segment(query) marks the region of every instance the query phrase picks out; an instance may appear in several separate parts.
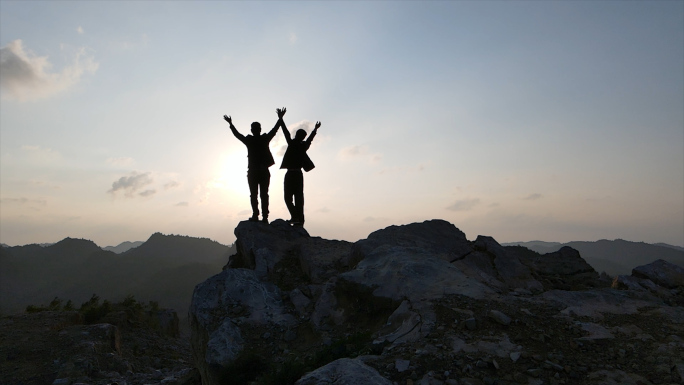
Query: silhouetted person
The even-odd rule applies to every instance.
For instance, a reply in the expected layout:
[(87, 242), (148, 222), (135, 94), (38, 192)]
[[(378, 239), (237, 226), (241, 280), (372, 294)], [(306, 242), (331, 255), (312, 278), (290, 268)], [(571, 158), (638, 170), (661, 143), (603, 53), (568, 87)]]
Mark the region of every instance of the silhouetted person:
[(262, 207), (262, 221), (268, 224), (269, 204), (268, 190), (270, 182), (270, 173), (268, 168), (276, 163), (269, 149), (269, 144), (276, 134), (286, 110), (286, 108), (276, 110), (279, 119), (271, 131), (266, 134), (261, 135), (261, 125), (257, 122), (251, 123), (251, 131), (253, 135), (249, 135), (245, 136), (239, 133), (233, 124), (230, 116), (224, 115), (224, 119), (229, 123), (232, 132), (236, 138), (246, 145), (248, 152), (248, 171), (247, 176), (250, 193), (250, 198), (253, 214), (249, 221), (258, 221), (259, 212), (258, 197), (260, 194)]
[(302, 169), (308, 172), (315, 167), (312, 161), (306, 153), (310, 146), (314, 138), (321, 123), (317, 122), (314, 129), (305, 141), (306, 133), (303, 129), (298, 129), (293, 140), (288, 130), (281, 118), (280, 122), (288, 145), (280, 168), (288, 170), (284, 179), (284, 194), (285, 202), (291, 216), (290, 222), (294, 225), (303, 226), (304, 222), (304, 207), (303, 178)]

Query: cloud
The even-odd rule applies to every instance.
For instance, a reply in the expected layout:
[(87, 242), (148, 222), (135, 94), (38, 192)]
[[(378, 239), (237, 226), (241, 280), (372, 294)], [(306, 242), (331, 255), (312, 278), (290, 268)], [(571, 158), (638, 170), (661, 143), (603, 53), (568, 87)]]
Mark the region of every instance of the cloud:
[(317, 212), (324, 213), (328, 213), (332, 211), (327, 207), (322, 207), (324, 208), (320, 208), (315, 211)]
[(163, 185), (163, 188), (166, 190), (180, 186), (180, 183), (176, 181), (171, 181)]
[(113, 166), (122, 167), (133, 165), (135, 162), (133, 158), (129, 157), (121, 157), (113, 158), (111, 157), (106, 160), (106, 163)]
[(533, 193), (521, 199), (526, 200), (533, 201), (538, 200), (542, 198), (542, 195), (538, 193)]
[(374, 217), (368, 216), (363, 219), (364, 222), (372, 222), (376, 220), (376, 218)]
[(93, 73), (97, 70), (99, 65), (92, 56), (86, 55), (86, 48), (79, 48), (74, 54), (72, 65), (66, 66), (60, 73), (50, 72), (52, 65), (49, 61), (47, 56), (40, 57), (25, 49), (21, 40), (15, 40), (0, 49), (0, 87), (3, 99), (24, 101), (35, 100), (48, 97), (67, 90), (79, 82), (85, 73)]
[(19, 198), (4, 198), (0, 199), (0, 202), (7, 204), (27, 205), (28, 204), (35, 205), (44, 206), (47, 204), (46, 200), (40, 199), (30, 199), (23, 197)]
[(80, 26), (75, 30), (80, 34), (84, 34), (84, 31), (82, 27)]
[(290, 44), (294, 44), (296, 43), (298, 39), (297, 35), (293, 32), (291, 32), (289, 36), (289, 40)]
[(181, 202), (180, 202), (175, 205), (177, 207), (188, 207), (189, 205), (189, 203), (185, 201)]
[(351, 145), (353, 146), (344, 147), (339, 151), (338, 156), (341, 160), (347, 161), (356, 160), (358, 159), (367, 161), (369, 163), (379, 163), (382, 159), (382, 154), (378, 153), (372, 153), (367, 146), (363, 145)]
[[(145, 186), (153, 182), (150, 172), (142, 173), (133, 172), (130, 176), (125, 176), (112, 183), (112, 188), (107, 192), (115, 195), (119, 191), (123, 191), (126, 197), (133, 197), (134, 194)], [(153, 190), (146, 190), (140, 194), (145, 197), (157, 191)], [(150, 194), (149, 191), (155, 191)]]
[(445, 208), (448, 210), (453, 211), (467, 211), (472, 209), (480, 203), (480, 199), (476, 198), (472, 198), (474, 199), (465, 199), (457, 201), (453, 204)]
[(156, 190), (154, 189), (149, 189), (144, 191), (138, 194), (141, 196), (144, 197), (149, 197), (153, 196), (156, 192)]

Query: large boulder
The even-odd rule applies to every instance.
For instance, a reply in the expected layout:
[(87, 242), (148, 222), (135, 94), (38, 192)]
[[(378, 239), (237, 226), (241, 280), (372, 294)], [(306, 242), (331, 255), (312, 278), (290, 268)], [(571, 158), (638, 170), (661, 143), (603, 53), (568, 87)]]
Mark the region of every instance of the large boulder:
[(254, 270), (261, 279), (273, 272), (276, 264), (292, 249), (297, 247), (301, 241), (310, 237), (307, 231), (302, 227), (294, 227), (282, 220), (278, 219), (269, 224), (252, 221), (243, 221), (239, 223), (234, 232), (236, 238), (236, 255), (232, 256), (228, 267), (245, 267)]
[(648, 264), (634, 268), (631, 275), (638, 278), (648, 279), (661, 286), (671, 289), (680, 287), (684, 287), (684, 268), (661, 259), (660, 259)]
[(398, 226), (390, 226), (384, 229), (378, 230), (370, 234), (367, 239), (361, 240), (354, 244), (354, 253), (361, 259), (383, 245), (388, 245), (405, 248), (417, 249), (449, 262), (462, 258), (473, 250), (464, 233), (447, 221), (441, 220), (431, 220), (420, 223), (415, 223)]
[(547, 283), (548, 288), (559, 289), (557, 288), (579, 289), (599, 286), (599, 275), (592, 266), (587, 263), (580, 255), (579, 251), (565, 245), (558, 251), (541, 255), (537, 253), (521, 247), (506, 247), (507, 253), (516, 255), (521, 262), (531, 269), (534, 274)]
[(490, 254), (493, 258), (493, 265), (498, 275), (499, 280), (503, 281), (512, 290), (519, 288), (526, 289), (535, 292), (543, 292), (543, 285), (533, 277), (531, 270), (521, 262), (515, 254), (510, 253), (493, 238), (488, 236), (479, 235), (474, 244), (476, 250)]
[(392, 385), (392, 382), (383, 377), (374, 369), (357, 359), (342, 358), (332, 362), (305, 375), (296, 382), (295, 385), (388, 385)]
[(261, 328), (268, 330), (275, 327), (288, 328), (296, 323), (295, 317), (288, 312), (281, 298), (283, 294), (276, 285), (259, 280), (255, 271), (247, 269), (227, 269), (196, 286), (193, 295), (189, 315), (192, 332), (191, 341), (193, 356), (205, 385), (220, 383), (220, 373), (234, 361), (248, 342), (243, 335), (242, 328), (253, 330)]
[(460, 270), (439, 255), (433, 254), (429, 249), (425, 250), (413, 247), (407, 247), (384, 245), (376, 248), (359, 263), (355, 269), (340, 275), (344, 279), (374, 288), (373, 294), (399, 301), (407, 299), (413, 302), (440, 298), (448, 294), (459, 294), (475, 298), (482, 298), (495, 292), (477, 280), (467, 276)]

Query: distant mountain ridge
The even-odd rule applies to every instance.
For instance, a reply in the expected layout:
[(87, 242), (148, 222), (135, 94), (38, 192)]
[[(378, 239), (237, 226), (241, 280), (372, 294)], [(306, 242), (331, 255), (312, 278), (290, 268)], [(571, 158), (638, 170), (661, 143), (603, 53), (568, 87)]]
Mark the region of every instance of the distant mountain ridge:
[(116, 246), (108, 246), (101, 248), (104, 250), (113, 252), (117, 254), (120, 254), (129, 250), (133, 248), (135, 248), (143, 244), (145, 242), (141, 241), (134, 241), (136, 242), (125, 241)]
[[(77, 305), (89, 299), (93, 293), (110, 300), (119, 300), (132, 293), (140, 301), (156, 300), (161, 306), (177, 309), (182, 315), (189, 304), (194, 285), (212, 275), (219, 273), (234, 250), (234, 246), (223, 245), (210, 239), (155, 233), (146, 241), (119, 254), (99, 247), (91, 240), (68, 238), (46, 247), (35, 244), (30, 245), (0, 248), (0, 310), (3, 314), (22, 311), (27, 305), (47, 304), (55, 297), (70, 299)], [(127, 246), (136, 244), (130, 241)]]
[(569, 246), (579, 251), (581, 256), (598, 272), (604, 271), (611, 275), (630, 275), (633, 268), (651, 263), (658, 259), (662, 259), (680, 266), (684, 266), (684, 248), (663, 243), (655, 244), (628, 241), (620, 239), (610, 240), (603, 239), (594, 242), (584, 241), (576, 241), (564, 243), (538, 241), (503, 243), (502, 246), (522, 246), (541, 254), (545, 254), (557, 251), (562, 247)]

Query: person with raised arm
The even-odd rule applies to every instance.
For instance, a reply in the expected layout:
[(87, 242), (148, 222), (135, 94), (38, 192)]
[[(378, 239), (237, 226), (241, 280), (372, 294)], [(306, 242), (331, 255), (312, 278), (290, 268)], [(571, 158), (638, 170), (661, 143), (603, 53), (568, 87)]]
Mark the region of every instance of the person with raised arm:
[(296, 226), (303, 226), (304, 222), (304, 210), (303, 177), (302, 169), (307, 172), (316, 167), (309, 157), (307, 152), (318, 130), (321, 125), (320, 121), (315, 124), (315, 128), (305, 140), (307, 134), (305, 130), (301, 129), (297, 130), (293, 139), (290, 134), (283, 120), (279, 120), (288, 146), (283, 158), (280, 168), (287, 170), (284, 180), (284, 194), (285, 202), (291, 216), (290, 223)]
[(228, 122), (233, 135), (247, 147), (248, 155), (248, 169), (247, 176), (250, 193), (250, 200), (253, 214), (249, 221), (258, 221), (259, 211), (258, 198), (260, 195), (262, 210), (262, 221), (268, 224), (269, 204), (269, 197), (268, 192), (270, 181), (270, 176), (269, 167), (276, 163), (271, 153), (269, 146), (270, 141), (274, 138), (282, 121), (282, 117), (286, 112), (286, 108), (276, 109), (278, 120), (272, 130), (265, 134), (261, 134), (261, 126), (259, 122), (252, 122), (251, 127), (252, 135), (245, 136), (238, 132), (232, 122), (231, 116), (224, 115), (224, 119)]

